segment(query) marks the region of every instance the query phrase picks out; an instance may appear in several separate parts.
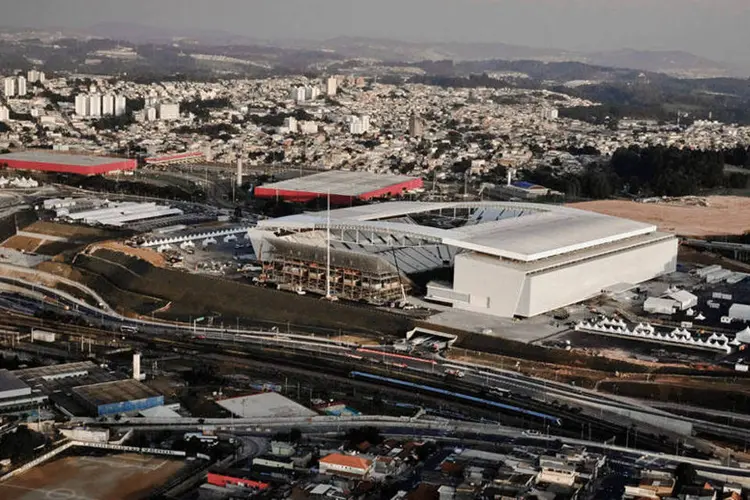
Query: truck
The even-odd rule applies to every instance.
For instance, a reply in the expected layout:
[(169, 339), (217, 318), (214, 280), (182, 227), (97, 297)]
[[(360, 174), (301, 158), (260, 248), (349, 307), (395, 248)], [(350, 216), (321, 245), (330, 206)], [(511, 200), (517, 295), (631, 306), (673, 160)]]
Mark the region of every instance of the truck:
[(38, 329), (33, 329), (31, 333), (32, 341), (38, 341), (50, 343), (54, 343), (56, 339), (56, 333)]
[(453, 368), (447, 368), (444, 373), (448, 376), (453, 376), (458, 378), (462, 378), (465, 376), (465, 372), (461, 370)]

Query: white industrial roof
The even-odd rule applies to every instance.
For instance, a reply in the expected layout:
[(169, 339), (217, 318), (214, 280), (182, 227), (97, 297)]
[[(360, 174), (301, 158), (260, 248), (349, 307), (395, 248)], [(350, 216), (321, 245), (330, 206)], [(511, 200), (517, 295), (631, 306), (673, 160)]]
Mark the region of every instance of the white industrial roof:
[(227, 399), (217, 401), (218, 404), (229, 411), (236, 416), (241, 418), (284, 417), (305, 417), (316, 416), (317, 413), (275, 392), (268, 392), (258, 394)]
[[(330, 211), (331, 230), (354, 229), (400, 235), (407, 235), (464, 249), (517, 261), (528, 262), (579, 251), (655, 232), (657, 228), (653, 225), (561, 206), (526, 203), (472, 202), (443, 203), (401, 202), (390, 202)], [(492, 208), (496, 210), (507, 209), (517, 215), (451, 229), (446, 229), (381, 220), (413, 214), (442, 210), (449, 211), (453, 209), (471, 209)], [(297, 215), (259, 222), (258, 229), (325, 229), (327, 222), (327, 212), (318, 212)]]
[(329, 192), (333, 195), (352, 196), (357, 196), (381, 189), (415, 180), (415, 178), (399, 175), (384, 175), (367, 172), (332, 170), (261, 186), (265, 189), (270, 190), (309, 192), (325, 194)]

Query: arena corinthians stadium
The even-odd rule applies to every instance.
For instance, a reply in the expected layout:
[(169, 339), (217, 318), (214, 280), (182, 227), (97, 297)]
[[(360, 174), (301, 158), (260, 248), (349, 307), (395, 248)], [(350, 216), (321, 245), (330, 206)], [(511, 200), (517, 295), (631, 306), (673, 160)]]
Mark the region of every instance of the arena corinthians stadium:
[(288, 289), (322, 294), (326, 291), (327, 245), (330, 240), (330, 289), (340, 298), (380, 304), (399, 299), (411, 286), (410, 276), (438, 269), (452, 268), (452, 282), (430, 282), (426, 288), (426, 298), (458, 308), (503, 317), (531, 317), (582, 301), (600, 294), (606, 288), (624, 283), (637, 284), (675, 270), (678, 242), (674, 235), (659, 232), (653, 225), (561, 206), (510, 202), (388, 202), (313, 213), (307, 213), (262, 221), (250, 233), (254, 250), (263, 267), (261, 278)]

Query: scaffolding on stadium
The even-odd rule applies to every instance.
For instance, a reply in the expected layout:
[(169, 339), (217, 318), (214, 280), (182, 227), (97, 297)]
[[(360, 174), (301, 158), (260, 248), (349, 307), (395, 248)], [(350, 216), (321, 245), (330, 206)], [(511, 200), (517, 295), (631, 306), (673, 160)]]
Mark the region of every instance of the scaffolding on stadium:
[[(401, 300), (412, 288), (411, 282), (395, 267), (376, 256), (335, 249), (331, 249), (330, 284), (330, 294), (340, 299), (365, 302), (379, 305)], [(326, 247), (308, 245), (280, 240), (274, 240), (271, 244), (273, 248), (262, 256), (262, 275), (264, 280), (276, 284), (279, 288), (298, 292), (303, 291), (322, 295), (326, 295)]]

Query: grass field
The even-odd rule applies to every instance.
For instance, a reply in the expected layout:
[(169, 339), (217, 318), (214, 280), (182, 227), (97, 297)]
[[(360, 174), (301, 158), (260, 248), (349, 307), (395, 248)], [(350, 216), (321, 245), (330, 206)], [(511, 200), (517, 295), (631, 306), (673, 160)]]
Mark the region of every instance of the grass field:
[(96, 456), (68, 457), (42, 465), (6, 482), (0, 483), (0, 499), (7, 500), (138, 500), (146, 497), (155, 488), (163, 484), (184, 465), (181, 461), (131, 454)]

